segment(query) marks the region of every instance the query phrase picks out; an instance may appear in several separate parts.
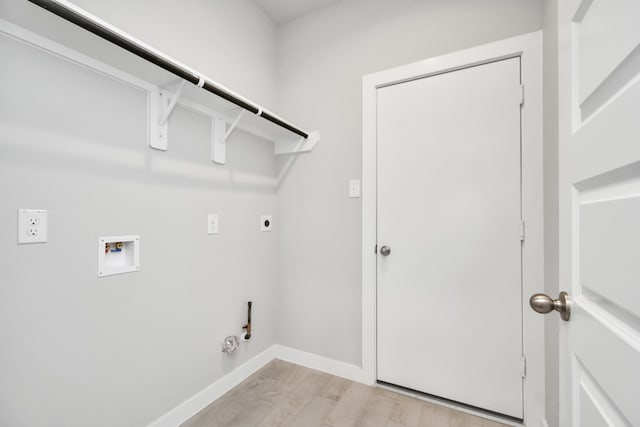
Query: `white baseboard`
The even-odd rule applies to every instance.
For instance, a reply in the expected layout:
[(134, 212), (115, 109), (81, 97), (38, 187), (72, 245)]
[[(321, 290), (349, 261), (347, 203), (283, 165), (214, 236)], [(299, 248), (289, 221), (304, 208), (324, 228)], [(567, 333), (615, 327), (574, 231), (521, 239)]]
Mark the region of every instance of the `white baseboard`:
[(361, 367), (310, 353), (279, 345), (273, 345), (231, 372), (200, 391), (154, 421), (147, 427), (176, 427), (188, 420), (208, 405), (274, 359), (279, 359), (354, 381), (367, 384)]
[(370, 385), (365, 379), (362, 368), (359, 366), (336, 360), (284, 346), (276, 345), (274, 347), (275, 352), (274, 356), (279, 359), (300, 365), (354, 381)]
[(271, 346), (261, 353), (255, 356), (228, 374), (219, 379), (160, 417), (147, 427), (175, 427), (185, 422), (201, 410), (264, 366), (275, 358), (274, 354), (275, 346)]

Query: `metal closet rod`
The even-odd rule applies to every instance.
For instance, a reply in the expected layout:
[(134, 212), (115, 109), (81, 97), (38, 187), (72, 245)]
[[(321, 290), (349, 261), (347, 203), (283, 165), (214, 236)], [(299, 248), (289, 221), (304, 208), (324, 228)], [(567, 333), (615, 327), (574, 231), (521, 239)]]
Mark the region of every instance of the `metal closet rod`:
[(154, 64), (167, 71), (228, 101), (265, 119), (304, 138), (308, 138), (308, 134), (247, 100), (243, 99), (214, 83), (202, 77), (163, 57), (134, 41), (124, 37), (120, 34), (53, 0), (29, 0), (29, 1), (82, 28)]

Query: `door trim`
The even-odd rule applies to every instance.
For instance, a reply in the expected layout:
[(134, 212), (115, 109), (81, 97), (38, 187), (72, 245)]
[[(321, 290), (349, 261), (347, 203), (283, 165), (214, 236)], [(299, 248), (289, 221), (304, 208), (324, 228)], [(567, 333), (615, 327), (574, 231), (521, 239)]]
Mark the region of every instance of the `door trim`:
[(527, 360), (527, 371), (524, 383), (524, 423), (531, 426), (546, 425), (545, 408), (544, 318), (528, 308), (528, 297), (543, 287), (544, 274), (543, 253), (543, 168), (542, 113), (542, 31), (527, 34), (363, 76), (362, 219), (362, 359), (363, 379), (372, 385), (377, 382), (376, 363), (376, 263), (377, 257), (375, 253), (376, 237), (377, 178), (376, 169), (377, 160), (376, 143), (377, 111), (376, 104), (377, 90), (382, 87), (513, 57), (521, 57), (521, 79), (524, 86), (525, 96), (521, 117), (522, 149), (522, 206), (523, 218), (526, 224), (526, 235), (522, 256), (523, 292), (522, 299), (523, 325), (523, 352)]

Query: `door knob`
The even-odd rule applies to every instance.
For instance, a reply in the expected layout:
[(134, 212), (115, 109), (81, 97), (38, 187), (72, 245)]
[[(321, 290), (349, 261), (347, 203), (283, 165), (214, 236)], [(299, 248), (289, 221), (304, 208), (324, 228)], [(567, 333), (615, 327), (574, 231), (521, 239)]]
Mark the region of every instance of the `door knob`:
[(559, 298), (554, 300), (547, 295), (542, 293), (537, 293), (531, 296), (529, 301), (532, 309), (537, 312), (544, 314), (549, 313), (554, 310), (558, 312), (563, 320), (567, 321), (570, 319), (571, 311), (571, 303), (569, 295), (565, 292), (560, 292)]
[(391, 252), (391, 248), (385, 245), (380, 248), (380, 254), (384, 256), (388, 256)]

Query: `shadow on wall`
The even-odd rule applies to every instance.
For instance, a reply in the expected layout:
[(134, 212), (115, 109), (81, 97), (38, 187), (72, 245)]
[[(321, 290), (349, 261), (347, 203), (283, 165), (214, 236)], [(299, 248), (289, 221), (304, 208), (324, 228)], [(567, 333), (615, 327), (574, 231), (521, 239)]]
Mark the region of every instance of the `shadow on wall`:
[[(22, 167), (26, 165), (55, 173), (60, 170), (76, 172), (109, 178), (115, 182), (150, 181), (155, 185), (167, 186), (202, 187), (221, 191), (272, 192), (277, 190), (278, 180), (272, 143), (239, 130), (230, 137), (228, 143), (228, 162), (225, 166), (214, 164), (210, 159), (211, 121), (206, 117), (177, 107), (170, 119), (169, 153), (149, 149), (146, 144), (147, 104), (145, 92), (10, 39), (2, 38), (0, 42), (5, 65), (0, 73), (3, 97), (0, 101), (0, 146), (3, 154), (0, 161), (8, 167)], [(48, 79), (38, 78), (38, 70), (47, 69)]]
[[(164, 153), (150, 149), (146, 152), (141, 152), (139, 148), (130, 148), (112, 147), (96, 141), (79, 138), (71, 135), (0, 122), (2, 156), (0, 162), (12, 167), (29, 166), (53, 172), (61, 168), (67, 171), (73, 171), (111, 178), (115, 181), (139, 181), (152, 180), (156, 185), (167, 186), (204, 187), (210, 189), (236, 191), (259, 191), (274, 192), (279, 182), (274, 171), (270, 174), (268, 169), (251, 163), (252, 151), (267, 155), (273, 155), (269, 149), (266, 154), (260, 145), (271, 146), (269, 141), (252, 141), (255, 137), (246, 134), (238, 135), (230, 139), (230, 144), (237, 145), (228, 156), (235, 158), (226, 165), (206, 164), (198, 160), (177, 159)], [(35, 157), (28, 153), (39, 153)], [(174, 141), (174, 145), (184, 142)], [(136, 144), (145, 144), (142, 140)], [(203, 153), (206, 160), (208, 153)]]

